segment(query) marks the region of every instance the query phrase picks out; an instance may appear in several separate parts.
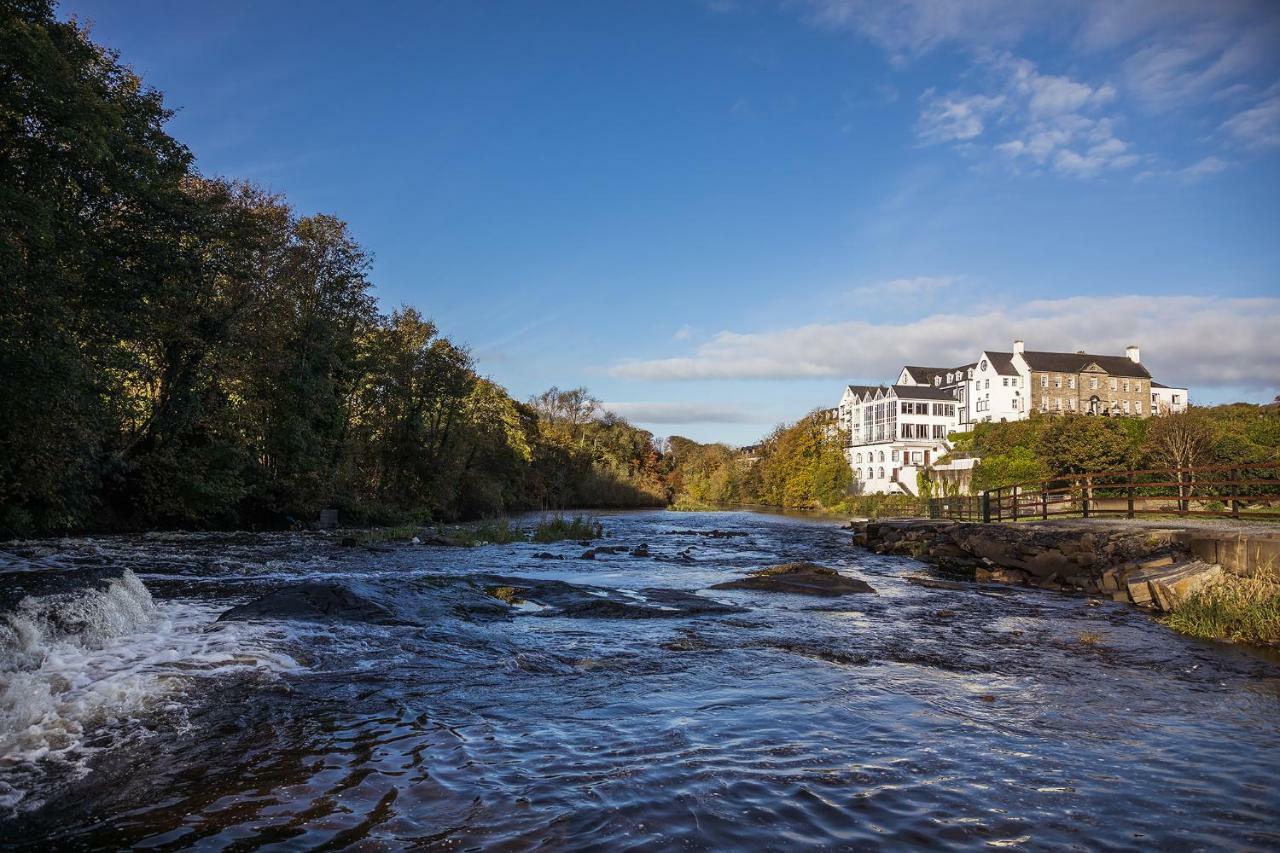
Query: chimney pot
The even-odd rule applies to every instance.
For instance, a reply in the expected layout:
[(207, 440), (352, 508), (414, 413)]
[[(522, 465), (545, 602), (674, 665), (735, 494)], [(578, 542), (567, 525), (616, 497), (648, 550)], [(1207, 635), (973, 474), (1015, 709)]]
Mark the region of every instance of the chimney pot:
[(1025, 348), (1024, 342), (1020, 339), (1018, 339), (1013, 341), (1013, 353), (1023, 353)]
[(1140, 363), (1140, 351), (1138, 346), (1134, 345), (1131, 345), (1126, 348), (1126, 356), (1135, 363)]

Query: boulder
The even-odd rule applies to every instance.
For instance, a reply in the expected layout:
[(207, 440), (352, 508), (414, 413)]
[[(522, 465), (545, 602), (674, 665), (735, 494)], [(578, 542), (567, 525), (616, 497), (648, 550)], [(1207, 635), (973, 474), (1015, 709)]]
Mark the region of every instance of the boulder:
[(713, 585), (711, 589), (735, 589), (799, 594), (829, 597), (858, 593), (875, 593), (874, 589), (862, 580), (845, 576), (827, 567), (805, 562), (795, 562), (770, 567), (753, 572), (746, 577)]

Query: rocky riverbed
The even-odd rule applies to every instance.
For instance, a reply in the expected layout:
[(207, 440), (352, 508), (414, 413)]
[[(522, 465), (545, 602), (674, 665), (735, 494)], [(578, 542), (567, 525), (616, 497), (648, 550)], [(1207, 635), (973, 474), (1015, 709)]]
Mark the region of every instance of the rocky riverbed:
[(561, 848), (1136, 847), (1257, 850), (1279, 846), (1274, 807), (1280, 780), (1280, 665), (1268, 658), (1154, 629), (1149, 614), (1127, 605), (1039, 589), (954, 581), (913, 557), (854, 549), (838, 524), (761, 514), (644, 512), (602, 515), (606, 535), (598, 541), (456, 547), (398, 542), (364, 548), (342, 534), (172, 534), (9, 543), (0, 557), (0, 837), (7, 848)]

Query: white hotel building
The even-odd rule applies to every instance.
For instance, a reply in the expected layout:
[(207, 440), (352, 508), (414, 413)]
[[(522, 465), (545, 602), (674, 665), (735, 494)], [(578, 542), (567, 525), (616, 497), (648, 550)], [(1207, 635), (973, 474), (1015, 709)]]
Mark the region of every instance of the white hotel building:
[(1155, 383), (1140, 361), (1138, 347), (1128, 347), (1124, 356), (1027, 351), (1021, 341), (1015, 341), (1011, 352), (983, 351), (974, 362), (953, 368), (905, 366), (892, 386), (847, 385), (834, 414), (839, 427), (850, 435), (846, 450), (858, 493), (917, 493), (917, 474), (923, 469), (968, 469), (978, 461), (974, 459), (955, 460), (940, 466), (936, 461), (950, 453), (949, 433), (970, 430), (976, 423), (1021, 420), (1035, 412), (1045, 414), (1131, 415), (1141, 417), (1185, 411), (1188, 391)]

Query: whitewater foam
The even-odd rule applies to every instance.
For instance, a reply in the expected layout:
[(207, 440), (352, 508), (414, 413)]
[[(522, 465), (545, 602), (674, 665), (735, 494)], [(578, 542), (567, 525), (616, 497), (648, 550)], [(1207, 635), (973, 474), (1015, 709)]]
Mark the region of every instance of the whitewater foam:
[(185, 599), (156, 603), (139, 577), (127, 570), (100, 587), (46, 596), (28, 596), (0, 620), (0, 814), (37, 808), (50, 781), (85, 775), (92, 754), (151, 734), (144, 720), (162, 712), (180, 729), (184, 702), (198, 683), (235, 673), (272, 674), (299, 669), (297, 662), (278, 648), (278, 638), (262, 627), (215, 622), (222, 607)]

